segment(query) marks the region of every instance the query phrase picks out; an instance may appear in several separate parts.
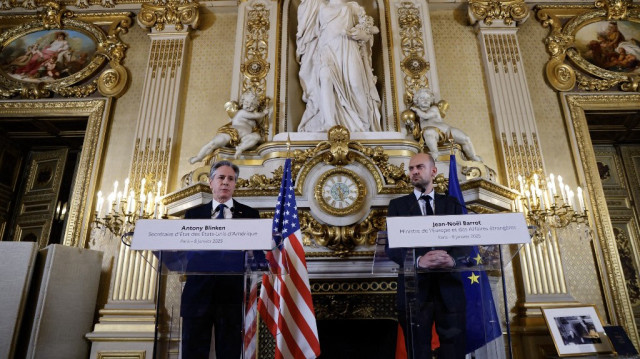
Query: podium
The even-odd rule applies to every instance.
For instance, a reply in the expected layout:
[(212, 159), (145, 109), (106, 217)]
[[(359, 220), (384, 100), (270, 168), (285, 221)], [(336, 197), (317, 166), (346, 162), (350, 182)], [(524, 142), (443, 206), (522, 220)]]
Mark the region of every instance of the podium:
[[(221, 351), (240, 358), (256, 358), (248, 351), (245, 355), (245, 348), (255, 347), (255, 338), (257, 326), (257, 298), (262, 275), (268, 268), (263, 250), (271, 249), (271, 220), (256, 219), (252, 220), (215, 220), (215, 226), (211, 226), (211, 220), (144, 220), (138, 221), (132, 242), (132, 249), (152, 250), (158, 259), (157, 307), (153, 358), (186, 358), (198, 356)], [(263, 238), (255, 241), (246, 240), (247, 231), (251, 232), (250, 237)], [(158, 235), (173, 232), (172, 236)], [(238, 250), (243, 245), (247, 250)]]
[[(257, 296), (267, 265), (261, 252), (257, 255), (253, 255), (252, 251), (239, 251), (235, 253), (215, 251), (164, 251), (156, 253), (159, 259), (160, 283), (158, 290), (158, 305), (155, 341), (155, 358), (178, 358), (178, 352), (183, 359), (191, 356), (184, 352), (185, 348), (184, 343), (190, 340), (211, 342), (210, 352), (214, 352), (217, 337), (219, 345), (225, 337), (223, 350), (234, 350), (244, 354), (244, 343), (251, 344), (252, 338), (248, 335), (255, 335), (257, 324)], [(199, 332), (206, 325), (214, 326), (213, 333), (209, 330), (207, 339)], [(254, 358), (244, 355), (240, 358)], [(233, 349), (228, 346), (238, 347)]]
[[(404, 333), (408, 358), (423, 358), (435, 344), (430, 340), (436, 328), (431, 326), (431, 314), (435, 313), (435, 325), (441, 334), (442, 351), (446, 348), (464, 348), (464, 353), (470, 353), (482, 348), (487, 351), (486, 343), (493, 343), (494, 354), (488, 354), (489, 359), (504, 357), (504, 344), (493, 342), (502, 337), (504, 328), (509, 347), (507, 358), (511, 357), (508, 306), (504, 283), (503, 268), (508, 265), (512, 257), (504, 258), (501, 245), (512, 243), (527, 243), (530, 239), (523, 216), (521, 222), (510, 214), (487, 214), (483, 215), (461, 215), (388, 218), (388, 232), (379, 233), (372, 271), (378, 274), (398, 274), (398, 319)], [(455, 262), (454, 268), (438, 269), (418, 268), (419, 257), (435, 250), (444, 250)], [(501, 307), (505, 309), (504, 327), (498, 314)], [(501, 279), (503, 288), (493, 288)], [(442, 354), (446, 357), (453, 357), (453, 354)]]

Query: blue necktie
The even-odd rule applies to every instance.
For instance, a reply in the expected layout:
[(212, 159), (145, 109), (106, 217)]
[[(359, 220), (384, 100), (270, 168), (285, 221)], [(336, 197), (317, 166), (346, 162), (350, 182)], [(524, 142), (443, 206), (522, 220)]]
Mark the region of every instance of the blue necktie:
[(216, 217), (216, 219), (224, 219), (225, 217), (224, 210), (227, 206), (224, 204), (219, 204), (217, 207), (218, 214)]

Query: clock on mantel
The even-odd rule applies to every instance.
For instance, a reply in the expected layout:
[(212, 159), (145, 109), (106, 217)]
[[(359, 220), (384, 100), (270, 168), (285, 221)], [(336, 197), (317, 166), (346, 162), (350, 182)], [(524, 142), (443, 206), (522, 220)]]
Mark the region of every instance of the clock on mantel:
[(315, 197), (321, 209), (328, 214), (341, 216), (355, 213), (363, 206), (366, 193), (366, 187), (360, 177), (353, 171), (343, 168), (335, 168), (326, 172), (320, 176), (316, 183), (315, 190)]

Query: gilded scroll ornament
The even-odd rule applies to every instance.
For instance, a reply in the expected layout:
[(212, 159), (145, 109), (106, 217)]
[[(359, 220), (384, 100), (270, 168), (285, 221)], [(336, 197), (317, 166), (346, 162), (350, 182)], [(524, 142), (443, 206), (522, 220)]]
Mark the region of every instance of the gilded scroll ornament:
[[(128, 72), (121, 64), (126, 52), (126, 46), (120, 39), (120, 34), (127, 32), (131, 24), (130, 13), (92, 14), (76, 14), (65, 9), (56, 3), (48, 3), (43, 12), (35, 16), (24, 17), (18, 26), (9, 28), (0, 35), (0, 63), (3, 70), (0, 74), (0, 96), (7, 97), (19, 95), (25, 98), (35, 99), (49, 96), (53, 93), (66, 97), (86, 97), (98, 90), (104, 96), (118, 96), (124, 91), (128, 78)], [(91, 22), (110, 23), (107, 33), (99, 26)], [(105, 59), (109, 61), (109, 66), (105, 69)], [(100, 74), (96, 81), (95, 74)]]
[(483, 20), (485, 24), (490, 25), (496, 20), (502, 20), (506, 25), (510, 25), (515, 21), (520, 21), (525, 20), (529, 15), (529, 10), (524, 0), (501, 1), (493, 0), (486, 1), (482, 0), (469, 0), (470, 11), (476, 19)]
[(428, 87), (428, 79), (426, 75), (429, 70), (430, 66), (429, 62), (425, 59), (425, 50), (423, 38), (421, 15), (418, 7), (412, 2), (405, 1), (399, 4), (398, 12), (398, 21), (400, 29), (401, 48), (403, 58), (400, 63), (400, 67), (404, 73), (405, 97), (406, 102), (418, 88)]
[(607, 12), (607, 20), (624, 20), (628, 15), (628, 9), (631, 4), (630, 0), (599, 0), (595, 2), (595, 8), (604, 8)]
[(199, 15), (198, 2), (186, 0), (174, 0), (164, 1), (158, 0), (151, 3), (145, 3), (141, 5), (140, 13), (138, 13), (137, 20), (140, 26), (148, 28), (154, 27), (158, 31), (163, 31), (166, 25), (171, 25), (178, 31), (182, 31), (186, 25), (194, 29), (199, 25)]
[(340, 227), (323, 224), (315, 220), (311, 214), (304, 210), (299, 210), (300, 224), (304, 239), (303, 240), (305, 246), (312, 245), (310, 237), (318, 244), (334, 250), (333, 255), (342, 256), (347, 256), (359, 245), (374, 245), (377, 237), (377, 232), (385, 229), (386, 225), (385, 218), (386, 214), (386, 210), (380, 209), (374, 209), (369, 214), (362, 222), (353, 225)]
[(551, 29), (545, 41), (547, 50), (551, 57), (546, 67), (546, 75), (550, 84), (558, 91), (569, 91), (577, 87), (586, 91), (598, 91), (609, 90), (617, 85), (623, 91), (638, 91), (639, 76), (637, 70), (640, 66), (640, 48), (636, 34), (640, 31), (640, 7), (625, 0), (597, 0), (593, 6), (570, 5), (536, 5), (536, 16), (543, 26)]
[(270, 12), (264, 4), (255, 2), (247, 12), (246, 32), (244, 48), (244, 63), (241, 64), (240, 70), (244, 77), (242, 85), (242, 91), (252, 91), (260, 96), (264, 96), (266, 89), (266, 77), (271, 65), (267, 62), (268, 50), (270, 22), (269, 20)]

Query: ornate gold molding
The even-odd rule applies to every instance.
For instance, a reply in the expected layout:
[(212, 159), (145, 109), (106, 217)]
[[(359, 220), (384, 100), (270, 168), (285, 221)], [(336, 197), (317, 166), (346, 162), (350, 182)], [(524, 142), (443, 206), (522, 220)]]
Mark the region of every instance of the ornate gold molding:
[(636, 347), (640, 344), (640, 338), (634, 319), (633, 310), (631, 306), (621, 263), (603, 189), (597, 167), (595, 155), (591, 141), (586, 119), (585, 110), (603, 110), (640, 109), (640, 94), (600, 95), (572, 95), (565, 97), (570, 116), (570, 124), (574, 133), (579, 158), (583, 169), (593, 217), (592, 229), (594, 226), (597, 237), (597, 246), (602, 252), (603, 264), (600, 260), (601, 256), (596, 256), (599, 266), (600, 276), (605, 284), (605, 297), (608, 311), (610, 316), (615, 316), (618, 323), (623, 326)]
[(70, 204), (63, 241), (63, 245), (85, 247), (87, 238), (90, 228), (90, 221), (92, 217), (92, 202), (94, 190), (96, 185), (95, 180), (100, 164), (106, 132), (104, 124), (108, 117), (108, 99), (95, 99), (95, 100), (73, 101), (40, 101), (36, 102), (14, 101), (6, 101), (0, 102), (0, 117), (61, 117), (66, 116), (83, 117), (87, 119), (84, 142), (77, 169), (75, 180), (73, 184)]
[(311, 238), (318, 244), (333, 250), (332, 255), (343, 257), (350, 256), (353, 250), (359, 245), (374, 245), (377, 237), (377, 232), (386, 229), (386, 209), (373, 209), (363, 221), (349, 226), (332, 226), (318, 222), (313, 217), (307, 210), (299, 210), (299, 214), (301, 230), (303, 234), (303, 244), (306, 246), (312, 245)]
[(412, 2), (405, 1), (399, 4), (399, 7), (397, 11), (400, 36), (400, 46), (403, 58), (400, 62), (400, 67), (404, 73), (404, 80), (405, 90), (404, 99), (406, 105), (411, 104), (411, 99), (416, 90), (420, 88), (427, 88), (429, 85), (428, 79), (426, 75), (430, 68), (430, 64), (425, 58), (425, 48), (423, 38), (422, 25), (420, 9)]
[(199, 4), (197, 1), (181, 0), (174, 0), (164, 1), (158, 0), (151, 3), (143, 3), (137, 17), (138, 24), (145, 28), (149, 28), (153, 27), (158, 31), (164, 31), (166, 25), (171, 25), (177, 31), (185, 30), (185, 26), (189, 26), (193, 29), (196, 29), (199, 23)]
[[(602, 50), (602, 40), (594, 37), (588, 45), (576, 42), (576, 37), (581, 30), (598, 22), (621, 21), (629, 21), (637, 23), (640, 19), (640, 6), (625, 0), (597, 0), (593, 6), (575, 5), (539, 5), (535, 7), (536, 15), (542, 26), (550, 28), (549, 34), (545, 39), (546, 48), (551, 57), (546, 66), (546, 75), (550, 84), (558, 91), (569, 91), (577, 87), (582, 90), (589, 91), (599, 91), (608, 90), (617, 85), (623, 91), (638, 91), (640, 82), (640, 75), (631, 71), (626, 71), (623, 65), (597, 59), (597, 52)], [(596, 50), (590, 49), (591, 44), (596, 45)], [(599, 36), (606, 36), (599, 32)]]
[(484, 39), (488, 61), (493, 64), (495, 73), (499, 73), (499, 65), (502, 64), (504, 73), (508, 72), (509, 66), (510, 63), (513, 72), (517, 74), (517, 64), (520, 60), (520, 56), (516, 36), (515, 34), (486, 34)]
[[(162, 148), (162, 140), (157, 137), (154, 148), (151, 148), (151, 139), (147, 138), (143, 148), (141, 148), (141, 139), (138, 138), (135, 143), (131, 171), (129, 177), (132, 183), (141, 183), (142, 179), (145, 178), (146, 183), (150, 190), (155, 190), (155, 183), (167, 178), (167, 173), (169, 162), (169, 157), (171, 146), (171, 137), (165, 138), (164, 148)], [(137, 191), (136, 195), (141, 195)], [(166, 187), (166, 183), (163, 185)]]
[(270, 11), (266, 8), (264, 4), (255, 2), (249, 8), (247, 14), (246, 33), (244, 47), (244, 61), (241, 65), (240, 70), (244, 77), (242, 84), (242, 92), (253, 91), (261, 99), (265, 97), (266, 87), (266, 77), (270, 69), (270, 65), (267, 60), (268, 52), (270, 21), (269, 22)]
[[(4, 49), (15, 40), (23, 36), (43, 30), (72, 30), (84, 34), (95, 42), (96, 50), (93, 57), (78, 71), (60, 78), (44, 81), (29, 81), (11, 76), (5, 73), (0, 73), (0, 96), (7, 98), (19, 95), (24, 98), (35, 99), (49, 96), (54, 93), (64, 97), (86, 97), (98, 90), (102, 95), (116, 97), (124, 93), (128, 80), (128, 73), (125, 67), (121, 64), (126, 52), (126, 45), (120, 40), (120, 35), (127, 32), (131, 24), (131, 13), (124, 12), (105, 14), (92, 13), (76, 14), (55, 3), (51, 2), (46, 4), (43, 12), (35, 16), (10, 16), (6, 17), (9, 23), (18, 25), (3, 31), (0, 35), (0, 49)], [(104, 70), (96, 80), (90, 78), (103, 68), (105, 59), (109, 61), (109, 68)], [(107, 34), (96, 23), (111, 22)], [(5, 17), (0, 15), (0, 21), (4, 21)]]
[(510, 25), (514, 22), (522, 21), (526, 20), (529, 15), (529, 9), (523, 0), (510, 0), (506, 1), (488, 0), (469, 0), (469, 11), (475, 21), (483, 21), (487, 25), (492, 25), (493, 21), (498, 20), (502, 20), (506, 25)]
[(507, 134), (503, 132), (501, 135), (504, 149), (505, 161), (507, 168), (508, 183), (517, 183), (517, 178), (519, 174), (525, 176), (543, 169), (542, 157), (536, 133), (531, 133), (533, 143), (529, 144), (528, 136), (523, 132), (520, 137), (513, 131), (511, 135), (511, 145), (507, 138)]

